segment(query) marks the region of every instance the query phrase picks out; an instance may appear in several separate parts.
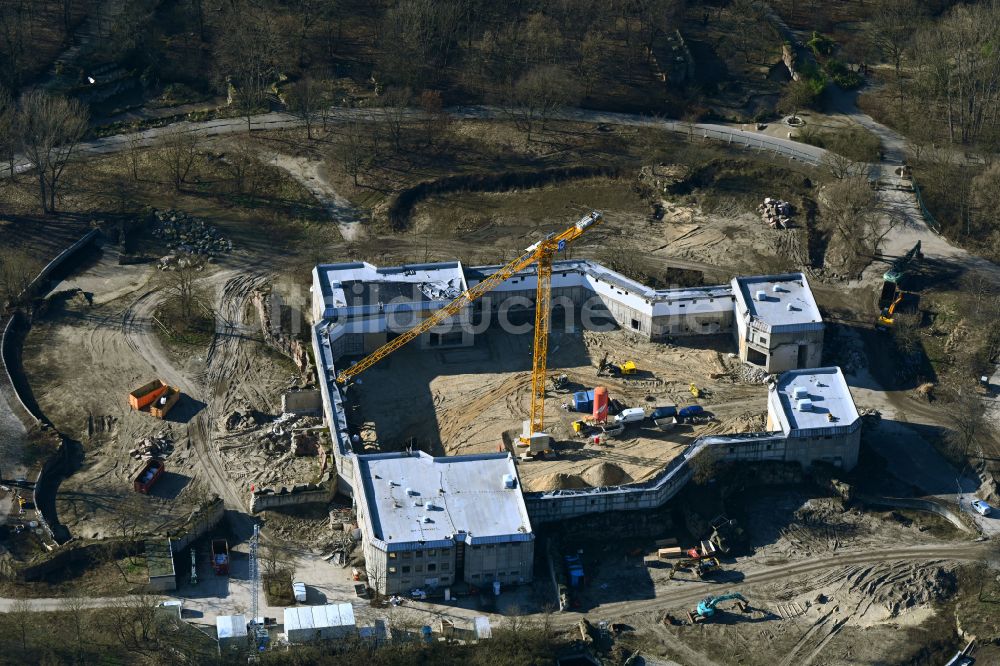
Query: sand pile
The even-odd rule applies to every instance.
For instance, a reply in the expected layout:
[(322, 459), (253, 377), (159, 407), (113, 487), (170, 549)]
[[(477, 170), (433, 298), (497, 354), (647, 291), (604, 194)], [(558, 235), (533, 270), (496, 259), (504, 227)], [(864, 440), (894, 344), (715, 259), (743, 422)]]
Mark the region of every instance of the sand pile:
[(535, 491), (576, 489), (588, 488), (588, 484), (578, 475), (559, 472), (545, 475), (531, 481), (528, 485), (530, 485), (530, 490)]
[(616, 465), (605, 462), (594, 465), (586, 469), (581, 476), (584, 481), (589, 485), (593, 487), (603, 487), (620, 485), (632, 482), (633, 479), (626, 472)]

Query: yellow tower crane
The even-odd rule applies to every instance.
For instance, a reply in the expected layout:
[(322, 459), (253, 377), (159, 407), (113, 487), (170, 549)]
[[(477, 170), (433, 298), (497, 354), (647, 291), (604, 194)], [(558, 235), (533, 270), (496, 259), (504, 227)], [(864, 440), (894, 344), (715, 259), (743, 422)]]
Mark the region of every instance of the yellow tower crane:
[(409, 342), (453, 316), (493, 289), (533, 263), (537, 263), (537, 279), (532, 380), (532, 395), (529, 426), (521, 438), (522, 445), (529, 445), (532, 437), (544, 432), (544, 404), (549, 325), (551, 314), (551, 280), (554, 255), (585, 232), (590, 227), (603, 221), (603, 213), (594, 211), (580, 219), (577, 223), (558, 234), (552, 234), (528, 247), (521, 255), (400, 335), (376, 349), (357, 363), (343, 370), (336, 379), (337, 383), (344, 384)]

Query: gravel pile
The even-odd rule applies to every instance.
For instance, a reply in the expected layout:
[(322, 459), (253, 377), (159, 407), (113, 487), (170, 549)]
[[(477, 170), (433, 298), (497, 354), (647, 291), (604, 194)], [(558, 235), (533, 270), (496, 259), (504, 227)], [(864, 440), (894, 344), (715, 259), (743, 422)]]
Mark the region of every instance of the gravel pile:
[(745, 363), (741, 363), (733, 366), (733, 371), (734, 377), (737, 381), (750, 384), (765, 384), (770, 376), (766, 370)]
[(212, 257), (232, 251), (232, 242), (221, 235), (218, 229), (207, 224), (202, 220), (181, 211), (169, 210), (167, 211), (154, 211), (155, 225), (153, 231), (155, 237), (165, 240), (168, 248), (176, 255), (198, 255)]

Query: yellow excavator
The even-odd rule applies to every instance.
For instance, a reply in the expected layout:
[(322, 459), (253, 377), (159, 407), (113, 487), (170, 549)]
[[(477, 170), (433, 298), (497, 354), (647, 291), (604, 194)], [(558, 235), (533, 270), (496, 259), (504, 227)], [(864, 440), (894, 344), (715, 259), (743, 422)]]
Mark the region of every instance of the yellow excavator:
[(549, 330), (551, 314), (551, 281), (554, 256), (587, 230), (603, 221), (603, 213), (593, 211), (559, 234), (552, 234), (526, 248), (520, 256), (463, 293), (457, 298), (427, 317), (410, 329), (376, 349), (357, 363), (344, 369), (335, 380), (342, 385), (416, 338), (455, 315), (500, 284), (533, 264), (537, 264), (537, 278), (532, 381), (532, 394), (530, 417), (519, 440), (519, 445), (528, 447), (529, 454), (549, 452), (552, 437), (544, 433), (544, 404)]
[(877, 330), (886, 330), (894, 325), (896, 312), (898, 308), (905, 298), (910, 293), (897, 289), (893, 299), (887, 308), (883, 309), (878, 318), (876, 326)]

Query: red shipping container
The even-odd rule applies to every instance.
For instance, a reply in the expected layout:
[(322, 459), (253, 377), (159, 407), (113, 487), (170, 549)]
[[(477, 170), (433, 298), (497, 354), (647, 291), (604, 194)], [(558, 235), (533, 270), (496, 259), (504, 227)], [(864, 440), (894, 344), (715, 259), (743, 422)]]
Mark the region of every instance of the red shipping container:
[(594, 389), (593, 412), (593, 418), (595, 422), (600, 423), (607, 422), (609, 405), (608, 392), (606, 388), (599, 386)]

